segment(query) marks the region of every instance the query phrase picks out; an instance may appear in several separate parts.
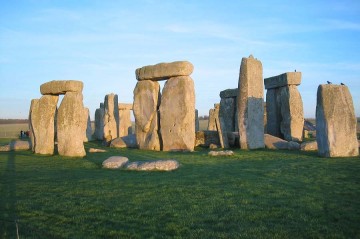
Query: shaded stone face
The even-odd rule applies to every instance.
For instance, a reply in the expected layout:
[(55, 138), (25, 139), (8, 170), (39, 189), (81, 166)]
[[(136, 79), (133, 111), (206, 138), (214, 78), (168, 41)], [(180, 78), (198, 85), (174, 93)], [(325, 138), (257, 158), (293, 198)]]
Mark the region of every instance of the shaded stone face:
[(288, 72), (280, 75), (267, 78), (264, 79), (265, 89), (270, 89), (277, 88), (289, 85), (300, 85), (301, 83), (301, 76), (302, 76), (301, 72)]
[(54, 152), (55, 122), (55, 114), (59, 96), (46, 95), (39, 98), (41, 99), (32, 100), (30, 108), (30, 123), (32, 147), (33, 151), (38, 154), (48, 154), (52, 155)]
[(40, 86), (40, 90), (41, 94), (46, 95), (57, 95), (64, 94), (67, 92), (82, 92), (83, 88), (83, 82), (74, 80), (55, 80), (43, 84)]
[(264, 148), (264, 119), (263, 96), (262, 63), (251, 56), (248, 58), (243, 58), (241, 63), (240, 70), (239, 85), (238, 87), (239, 91), (237, 101), (238, 119), (238, 123), (240, 139), (240, 147), (243, 149), (249, 149)]
[(198, 111), (199, 110), (195, 109), (195, 132), (199, 131), (200, 125), (199, 124)]
[(146, 80), (150, 80), (155, 81), (164, 80), (168, 79), (172, 77), (183, 76), (189, 76), (193, 71), (193, 66), (190, 62), (186, 61), (175, 61), (177, 62), (167, 63), (158, 63), (160, 64), (146, 66), (136, 69), (136, 79), (139, 81)]
[(266, 95), (266, 99), (267, 121), (267, 133), (274, 136), (278, 137), (282, 137), (280, 129), (280, 125), (282, 120), (280, 108), (278, 107), (277, 96), (278, 89), (268, 89)]
[(58, 149), (59, 155), (73, 157), (82, 157), (86, 155), (83, 143), (87, 125), (87, 121), (84, 115), (86, 115), (86, 110), (83, 105), (83, 97), (81, 93), (71, 92), (67, 92), (64, 97), (62, 101), (58, 110), (57, 117), (57, 129)]
[(346, 157), (357, 156), (359, 155), (359, 151), (356, 132), (357, 122), (354, 111), (354, 108), (352, 98), (347, 86), (337, 85), (330, 84), (332, 85), (319, 85), (317, 93), (316, 122), (316, 136), (318, 147), (318, 155), (325, 157)]
[(86, 128), (86, 130), (84, 138), (84, 142), (87, 142), (92, 140), (92, 130), (90, 116), (90, 112), (88, 108), (85, 108), (85, 114), (84, 116), (87, 123)]
[(220, 98), (235, 98), (237, 97), (239, 92), (238, 93), (238, 88), (234, 88), (236, 89), (230, 89), (224, 90), (220, 92)]
[(168, 80), (164, 87), (161, 100), (160, 111), (160, 117), (161, 133), (163, 144), (163, 151), (170, 151), (185, 150), (192, 151), (194, 150), (195, 136), (195, 93), (193, 80), (187, 76), (180, 77), (175, 77)]
[(154, 82), (149, 80), (139, 81), (136, 85), (134, 92), (134, 98), (133, 109), (135, 120), (135, 128), (136, 138), (139, 149), (152, 150), (159, 151), (161, 147), (158, 129), (159, 129), (159, 116), (158, 109), (160, 102), (160, 86), (158, 82)]
[(114, 139), (118, 137), (119, 137), (119, 119), (118, 100), (118, 96), (115, 94), (109, 94), (105, 96), (104, 105), (104, 138), (107, 139)]
[(222, 98), (220, 102), (219, 115), (219, 117), (222, 117), (224, 122), (224, 129), (222, 130), (227, 131), (234, 132), (235, 130), (235, 121), (237, 120), (235, 116), (236, 110), (236, 98)]
[(94, 134), (96, 139), (99, 140), (103, 140), (104, 136), (104, 118), (105, 112), (104, 108), (97, 108), (95, 112), (95, 132)]

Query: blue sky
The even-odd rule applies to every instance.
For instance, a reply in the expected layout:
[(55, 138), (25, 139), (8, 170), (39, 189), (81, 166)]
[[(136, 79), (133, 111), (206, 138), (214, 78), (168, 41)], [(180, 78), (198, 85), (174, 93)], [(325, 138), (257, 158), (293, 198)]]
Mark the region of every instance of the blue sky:
[(303, 72), (302, 83), (298, 88), (303, 98), (305, 117), (315, 117), (317, 87), (328, 80), (337, 83), (343, 82), (348, 85), (353, 98), (356, 115), (360, 117), (360, 0), (331, 1), (200, 1), (176, 1), (138, 0), (131, 1), (83, 0), (72, 1), (62, 0), (0, 0), (0, 118), (27, 118), (31, 99), (42, 97), (39, 88), (41, 84), (53, 80), (76, 79), (84, 82), (84, 105), (90, 109), (92, 120), (95, 110), (108, 92), (118, 94), (119, 102), (132, 102), (135, 83), (135, 69), (142, 66), (187, 59), (194, 64), (194, 71), (192, 77), (195, 83), (196, 105), (200, 115), (206, 115), (213, 104), (220, 101), (219, 92), (224, 89), (237, 88), (241, 58), (252, 55), (262, 61), (264, 78), (295, 70)]

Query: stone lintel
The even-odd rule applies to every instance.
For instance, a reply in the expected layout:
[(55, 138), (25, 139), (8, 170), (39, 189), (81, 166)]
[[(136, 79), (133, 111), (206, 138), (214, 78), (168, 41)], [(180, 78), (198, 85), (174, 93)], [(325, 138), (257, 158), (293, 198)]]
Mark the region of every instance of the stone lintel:
[(133, 110), (133, 104), (127, 103), (119, 103), (118, 105), (118, 109), (121, 110)]
[(81, 93), (83, 89), (83, 83), (82, 81), (72, 80), (52, 80), (54, 81), (47, 82), (41, 85), (40, 87), (40, 91), (42, 95), (61, 95), (66, 93), (67, 92), (79, 92)]
[(266, 89), (268, 89), (277, 88), (289, 85), (300, 85), (301, 83), (302, 72), (287, 72), (280, 75), (267, 78), (264, 79), (265, 90)]
[(238, 93), (238, 88), (233, 88), (235, 89), (227, 89), (220, 92), (220, 98), (232, 98), (237, 97)]

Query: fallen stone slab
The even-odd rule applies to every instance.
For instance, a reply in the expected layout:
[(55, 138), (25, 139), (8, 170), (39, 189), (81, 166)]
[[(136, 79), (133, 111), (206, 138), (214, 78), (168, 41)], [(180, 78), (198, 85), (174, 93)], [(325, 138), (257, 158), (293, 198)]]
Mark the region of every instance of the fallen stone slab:
[(287, 72), (280, 75), (267, 78), (264, 79), (265, 90), (266, 89), (268, 89), (277, 88), (289, 85), (300, 85), (301, 83), (301, 72)]
[(178, 161), (170, 159), (168, 160), (146, 161), (144, 162), (140, 161), (128, 163), (126, 166), (126, 169), (130, 170), (145, 171), (172, 171), (178, 169), (180, 165)]
[(104, 161), (103, 162), (102, 164), (103, 168), (116, 169), (118, 169), (124, 166), (129, 161), (128, 158), (120, 156), (114, 156), (110, 157)]
[(269, 149), (288, 149), (288, 143), (287, 141), (275, 136), (268, 134), (264, 134), (264, 139), (265, 147)]
[(150, 80), (155, 81), (164, 80), (168, 79), (172, 77), (183, 76), (189, 76), (193, 71), (193, 66), (190, 62), (186, 61), (174, 61), (176, 62), (166, 63), (161, 63), (154, 65), (150, 65), (146, 66), (136, 69), (136, 79), (139, 81), (146, 80)]
[(136, 136), (135, 134), (131, 134), (126, 136), (117, 138), (111, 141), (110, 146), (110, 147), (119, 148), (138, 148), (137, 142), (136, 140)]
[(303, 142), (301, 145), (301, 150), (304, 151), (314, 151), (318, 150), (318, 148), (317, 141), (310, 141), (308, 142)]
[(108, 151), (103, 149), (89, 148), (89, 153), (99, 153), (106, 152)]
[(82, 92), (83, 88), (83, 82), (75, 80), (55, 80), (42, 84), (40, 87), (40, 91), (42, 95), (59, 95), (64, 94), (67, 92)]
[(224, 150), (226, 151), (211, 151), (207, 154), (210, 156), (230, 156), (234, 155), (233, 151), (229, 150)]

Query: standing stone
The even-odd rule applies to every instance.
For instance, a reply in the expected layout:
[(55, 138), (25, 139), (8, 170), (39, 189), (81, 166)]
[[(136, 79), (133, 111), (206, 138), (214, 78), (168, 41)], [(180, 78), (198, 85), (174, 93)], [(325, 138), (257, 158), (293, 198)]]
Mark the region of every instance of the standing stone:
[(133, 109), (133, 104), (125, 104), (121, 103), (118, 105), (119, 111), (119, 118), (120, 122), (119, 137), (128, 136), (126, 135), (132, 134), (132, 133), (131, 112), (129, 111)]
[(199, 123), (198, 111), (199, 110), (195, 109), (195, 132), (197, 132), (201, 129), (198, 128), (200, 128)]
[(94, 134), (96, 139), (99, 140), (103, 140), (104, 136), (104, 118), (105, 114), (104, 105), (103, 103), (100, 103), (100, 108), (96, 109), (95, 114), (95, 132)]
[(84, 137), (86, 130), (87, 123), (85, 117), (86, 111), (83, 105), (83, 98), (82, 93), (74, 92), (67, 92), (64, 97), (62, 101), (58, 110), (57, 117), (57, 129), (58, 149), (59, 155), (73, 157), (82, 157), (86, 155), (83, 142)]
[(318, 146), (318, 155), (325, 157), (346, 157), (357, 156), (359, 155), (359, 151), (356, 132), (357, 128), (357, 120), (355, 116), (352, 98), (347, 86), (327, 84), (328, 85), (319, 85), (317, 93), (316, 122), (316, 138)]
[(215, 119), (219, 116), (219, 112), (220, 104), (214, 104), (214, 108), (209, 110), (208, 128), (208, 130), (217, 131), (216, 123)]
[(284, 139), (288, 141), (302, 141), (303, 128), (304, 122), (303, 106), (302, 99), (300, 93), (295, 85), (289, 85), (282, 87), (278, 88), (277, 102), (280, 107), (280, 112), (282, 120), (281, 119), (280, 128), (281, 133)]
[(134, 94), (133, 111), (135, 119), (135, 130), (137, 142), (139, 149), (152, 150), (159, 151), (161, 147), (160, 143), (159, 132), (159, 116), (158, 109), (160, 102), (160, 86), (158, 82), (147, 80), (137, 82), (136, 86), (134, 90)]
[(230, 132), (234, 132), (235, 130), (235, 114), (236, 102), (236, 98), (234, 97), (230, 97), (232, 98), (221, 98), (219, 112), (219, 117), (223, 117), (222, 118), (224, 122), (224, 132), (228, 131)]
[(267, 126), (267, 133), (276, 137), (282, 137), (280, 129), (281, 119), (281, 113), (279, 108), (277, 104), (277, 95), (278, 89), (273, 88), (275, 89), (267, 89), (266, 97), (266, 101), (267, 119), (268, 117)]
[(84, 138), (84, 142), (88, 142), (92, 140), (92, 129), (91, 124), (90, 113), (88, 108), (85, 108), (85, 113), (84, 117), (85, 117), (87, 123), (86, 128), (86, 130)]
[(118, 101), (118, 97), (117, 95), (112, 93), (105, 96), (104, 105), (104, 138), (106, 139), (110, 139), (110, 141), (115, 138), (119, 137), (119, 118)]
[(266, 135), (267, 131), (267, 109), (266, 102), (264, 102), (264, 132)]
[(263, 88), (262, 63), (251, 55), (249, 58), (242, 58), (238, 88), (239, 90), (237, 106), (238, 112), (238, 122), (240, 141), (240, 147), (243, 149), (249, 149), (264, 148), (264, 125)]
[(32, 147), (34, 152), (38, 154), (48, 154), (52, 155), (54, 153), (55, 121), (55, 114), (58, 100), (58, 96), (49, 95), (45, 95), (38, 99), (32, 100), (30, 110), (30, 123)]
[(180, 77), (175, 77), (168, 80), (165, 85), (163, 90), (160, 108), (160, 117), (161, 133), (163, 144), (163, 151), (184, 150), (194, 151), (195, 135), (195, 93), (193, 80), (188, 76), (182, 76)]

